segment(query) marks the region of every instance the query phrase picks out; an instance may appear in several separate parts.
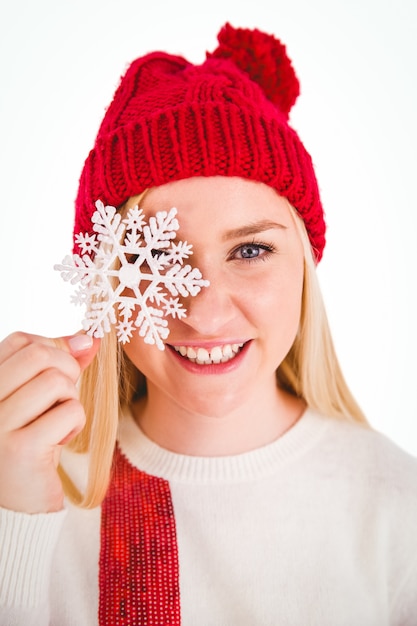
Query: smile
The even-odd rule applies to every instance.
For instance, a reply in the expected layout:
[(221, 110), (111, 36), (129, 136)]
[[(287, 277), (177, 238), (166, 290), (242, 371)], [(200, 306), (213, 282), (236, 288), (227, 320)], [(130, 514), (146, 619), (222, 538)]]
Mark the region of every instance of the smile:
[(200, 347), (184, 346), (172, 346), (176, 352), (193, 363), (196, 363), (200, 365), (205, 365), (225, 363), (233, 359), (240, 351), (245, 343), (240, 343), (238, 344), (227, 344), (220, 346), (216, 346), (210, 349)]

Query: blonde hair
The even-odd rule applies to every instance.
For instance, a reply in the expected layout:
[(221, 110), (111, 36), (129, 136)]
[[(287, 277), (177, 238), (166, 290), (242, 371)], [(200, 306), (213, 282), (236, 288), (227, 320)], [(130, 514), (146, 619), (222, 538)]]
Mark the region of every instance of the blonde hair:
[[(304, 223), (293, 208), (289, 205), (302, 243), (304, 255), (304, 278), (300, 324), (293, 346), (277, 370), (277, 381), (282, 388), (305, 401), (310, 408), (330, 417), (350, 420), (366, 425), (367, 421), (346, 383), (337, 358), (318, 281), (314, 258)], [(83, 374), (80, 385), (80, 398), (86, 412), (86, 424), (82, 432), (69, 444), (70, 448), (79, 453), (89, 452), (89, 472), (85, 495), (80, 493), (61, 467), (59, 471), (66, 492), (70, 499), (80, 506), (87, 508), (98, 506), (105, 496), (109, 481), (121, 408), (130, 404), (134, 398), (147, 392), (144, 377), (133, 365), (123, 351), (113, 330), (102, 339), (98, 354)]]
[(303, 248), (304, 256), (304, 278), (300, 324), (295, 340), (288, 354), (277, 370), (277, 378), (280, 385), (295, 395), (304, 399), (309, 407), (329, 417), (343, 418), (368, 425), (366, 418), (351, 392), (342, 373), (333, 342), (321, 291), (318, 280), (315, 261), (304, 223), (293, 207), (289, 204)]

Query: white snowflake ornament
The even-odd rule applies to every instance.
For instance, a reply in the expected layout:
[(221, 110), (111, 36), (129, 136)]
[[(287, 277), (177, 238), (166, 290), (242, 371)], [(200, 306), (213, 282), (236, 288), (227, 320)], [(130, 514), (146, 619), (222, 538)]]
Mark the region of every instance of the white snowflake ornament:
[(82, 254), (67, 255), (61, 263), (53, 267), (60, 272), (63, 279), (79, 286), (72, 298), (72, 302), (88, 307), (82, 325), (89, 335), (99, 337), (110, 331), (112, 325), (116, 325), (118, 340), (123, 343), (129, 342), (136, 329), (147, 344), (155, 344), (160, 350), (164, 350), (164, 341), (169, 335), (167, 315), (181, 319), (187, 315), (178, 297), (196, 296), (203, 287), (210, 285), (208, 281), (203, 279), (200, 270), (183, 263), (192, 253), (192, 246), (185, 242), (174, 243), (179, 224), (176, 218), (177, 210), (173, 207), (169, 212), (160, 211), (146, 222), (142, 209), (137, 206), (130, 208), (124, 220), (113, 206), (104, 206), (101, 201), (96, 201), (96, 210), (92, 218), (94, 234), (78, 234), (75, 239)]

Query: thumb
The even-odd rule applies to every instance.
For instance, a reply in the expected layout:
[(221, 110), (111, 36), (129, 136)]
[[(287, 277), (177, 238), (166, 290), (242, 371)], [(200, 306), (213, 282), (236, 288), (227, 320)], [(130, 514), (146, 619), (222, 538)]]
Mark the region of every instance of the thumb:
[(82, 331), (73, 335), (63, 337), (55, 341), (58, 343), (65, 342), (67, 349), (78, 362), (82, 370), (86, 368), (91, 363), (99, 348), (100, 344), (100, 339), (94, 338), (86, 334)]

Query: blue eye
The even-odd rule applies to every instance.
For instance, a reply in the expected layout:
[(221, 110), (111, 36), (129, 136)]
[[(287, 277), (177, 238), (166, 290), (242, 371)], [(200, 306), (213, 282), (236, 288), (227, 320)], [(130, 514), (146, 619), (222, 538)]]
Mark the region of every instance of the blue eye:
[(250, 259), (257, 258), (261, 253), (261, 247), (255, 244), (246, 244), (242, 246), (241, 247), (239, 251), (242, 258)]
[(238, 246), (232, 253), (231, 257), (234, 259), (246, 261), (266, 260), (270, 253), (271, 253), (275, 250), (271, 245), (260, 243), (251, 242)]

